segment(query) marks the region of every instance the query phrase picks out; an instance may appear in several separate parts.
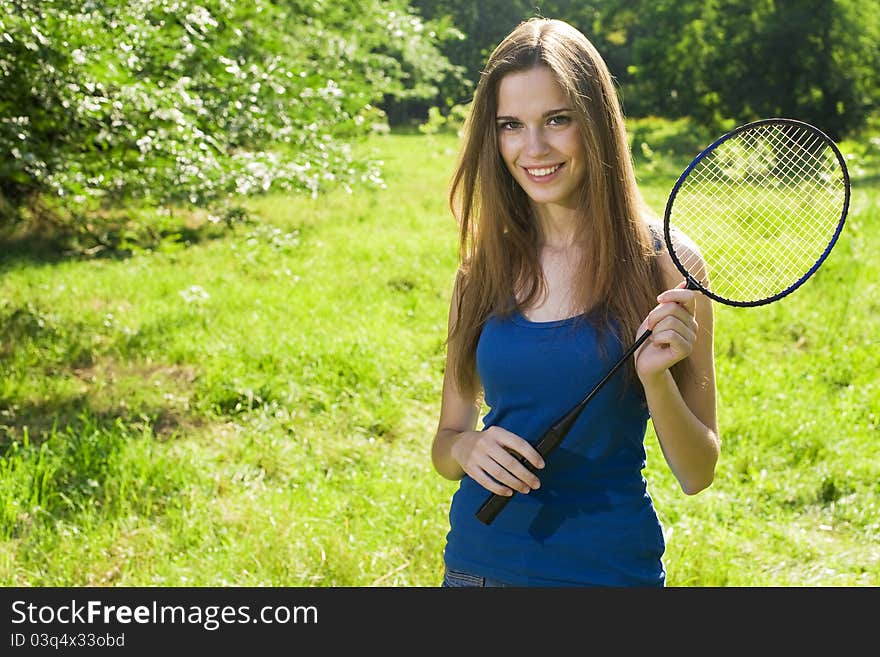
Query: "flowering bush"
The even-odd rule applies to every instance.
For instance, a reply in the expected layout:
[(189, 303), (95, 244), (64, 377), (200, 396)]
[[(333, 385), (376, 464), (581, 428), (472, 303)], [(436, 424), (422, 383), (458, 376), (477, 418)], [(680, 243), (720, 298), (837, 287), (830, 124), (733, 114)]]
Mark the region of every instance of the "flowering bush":
[(224, 197), (283, 189), (315, 194), (327, 184), (380, 183), (380, 172), (374, 163), (355, 161), (350, 146), (356, 139), (388, 125), (378, 105), (385, 97), (433, 96), (434, 82), (452, 67), (435, 47), (442, 35), (409, 10), (406, 0), (327, 1), (137, 0), (73, 1), (17, 0), (0, 2), (0, 149), (9, 155), (0, 161), (0, 195), (7, 224), (17, 208), (38, 196), (71, 214), (138, 200), (150, 205), (207, 203)]

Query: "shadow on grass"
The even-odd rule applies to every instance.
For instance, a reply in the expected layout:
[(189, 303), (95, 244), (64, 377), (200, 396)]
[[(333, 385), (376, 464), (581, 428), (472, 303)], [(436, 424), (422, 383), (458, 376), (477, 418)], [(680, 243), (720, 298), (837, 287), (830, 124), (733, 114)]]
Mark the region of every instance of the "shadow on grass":
[(248, 214), (242, 207), (234, 206), (221, 211), (219, 216), (213, 215), (206, 209), (198, 209), (165, 216), (154, 212), (150, 215), (133, 213), (106, 218), (101, 217), (60, 220), (48, 220), (37, 215), (33, 219), (5, 220), (5, 227), (0, 233), (0, 273), (21, 265), (50, 265), (69, 260), (105, 259), (110, 260), (124, 260), (142, 252), (160, 250), (169, 246), (189, 246), (222, 238), (236, 225), (250, 222)]
[(140, 432), (148, 428), (157, 439), (170, 439), (202, 424), (199, 418), (190, 415), (173, 406), (141, 406), (133, 409), (119, 404), (111, 406), (96, 400), (93, 395), (85, 394), (52, 398), (38, 402), (18, 402), (0, 401), (0, 457), (13, 442), (23, 443), (26, 432), (28, 444), (38, 445), (55, 433), (61, 433), (84, 424), (87, 418), (90, 425), (102, 430), (109, 431), (121, 423), (133, 431)]
[(20, 236), (0, 237), (0, 273), (10, 270), (22, 265), (51, 265), (71, 260), (103, 259), (117, 261), (125, 260), (138, 253), (154, 250), (158, 251), (171, 244), (187, 246), (191, 246), (225, 237), (228, 231), (226, 226), (209, 225), (194, 228), (184, 226), (174, 229), (163, 230), (148, 240), (131, 241), (123, 238), (122, 233), (113, 233), (104, 243), (87, 245), (72, 242), (62, 237), (29, 234)]
[[(20, 398), (8, 397), (0, 399), (0, 454), (14, 442), (23, 443), (26, 432), (28, 443), (39, 444), (51, 436), (85, 424), (109, 431), (121, 424), (134, 433), (148, 431), (159, 440), (173, 439), (203, 425), (206, 420), (190, 411), (190, 397), (188, 389), (197, 375), (194, 368), (174, 365), (140, 364), (130, 365), (111, 360), (83, 367), (72, 367), (61, 374), (76, 390), (53, 391), (36, 398)], [(46, 376), (59, 377), (59, 372), (46, 372)]]

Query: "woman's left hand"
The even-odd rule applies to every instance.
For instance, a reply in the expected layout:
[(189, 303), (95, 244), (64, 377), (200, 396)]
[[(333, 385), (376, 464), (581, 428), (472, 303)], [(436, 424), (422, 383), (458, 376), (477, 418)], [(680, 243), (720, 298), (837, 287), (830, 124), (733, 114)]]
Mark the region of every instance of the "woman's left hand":
[(691, 354), (697, 335), (698, 326), (695, 318), (696, 292), (685, 288), (687, 283), (683, 282), (675, 288), (665, 291), (657, 297), (658, 305), (650, 312), (637, 331), (637, 338), (648, 328), (653, 332), (635, 354), (636, 371), (641, 381), (645, 383), (663, 373), (678, 362), (686, 358)]

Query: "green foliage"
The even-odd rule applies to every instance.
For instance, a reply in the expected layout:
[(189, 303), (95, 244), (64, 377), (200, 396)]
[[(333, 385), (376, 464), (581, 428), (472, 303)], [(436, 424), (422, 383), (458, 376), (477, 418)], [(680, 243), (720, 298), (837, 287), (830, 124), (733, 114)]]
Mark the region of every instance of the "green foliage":
[(441, 106), (444, 110), (451, 105), (468, 101), (486, 59), (491, 51), (510, 30), (522, 19), (534, 13), (534, 5), (524, 0), (491, 0), (480, 2), (465, 0), (412, 0), (412, 6), (428, 19), (445, 18), (461, 31), (461, 38), (447, 40), (441, 47), (444, 54), (454, 63), (462, 67), (463, 75), (458, 86), (450, 89), (446, 101)]
[(0, 4), (0, 148), (11, 155), (0, 162), (0, 196), (16, 207), (40, 194), (46, 211), (72, 214), (74, 222), (97, 210), (136, 198), (147, 204), (202, 204), (227, 196), (286, 190), (314, 193), (326, 186), (381, 182), (377, 164), (352, 158), (351, 144), (386, 123), (378, 104), (387, 98), (432, 97), (437, 90), (433, 83), (451, 67), (433, 46), (438, 37), (432, 26), (410, 12), (405, 0), (252, 2), (144, 0), (49, 2), (41, 0), (17, 0)]
[(412, 1), (427, 18), (446, 16), (468, 37), (463, 41), (446, 43), (442, 48), (451, 61), (465, 67), (467, 84), (457, 90), (458, 103), (466, 101), (492, 48), (522, 19), (537, 15), (566, 20), (581, 30), (594, 42), (618, 80), (625, 110), (629, 116), (691, 117), (715, 130), (727, 120), (743, 121), (781, 115), (813, 122), (838, 139), (864, 128), (869, 115), (880, 106), (880, 4), (855, 0), (811, 0), (796, 2), (737, 0), (614, 0), (603, 2), (580, 2), (572, 0), (548, 0), (538, 5), (525, 2), (471, 2), (466, 0)]
[(722, 117), (744, 121), (773, 116), (784, 116), (813, 122), (837, 139), (862, 128), (880, 100), (880, 51), (875, 47), (880, 35), (880, 5), (846, 0), (781, 3), (768, 1), (743, 3), (739, 0), (715, 0), (711, 2), (646, 2), (629, 37), (633, 45), (631, 109), (637, 113), (652, 112), (672, 116), (691, 116), (704, 123), (716, 126)]
[(452, 132), (459, 135), (470, 109), (470, 104), (457, 104), (449, 108), (445, 115), (436, 105), (429, 108), (427, 120), (420, 124), (418, 127), (419, 132), (430, 135), (442, 132)]

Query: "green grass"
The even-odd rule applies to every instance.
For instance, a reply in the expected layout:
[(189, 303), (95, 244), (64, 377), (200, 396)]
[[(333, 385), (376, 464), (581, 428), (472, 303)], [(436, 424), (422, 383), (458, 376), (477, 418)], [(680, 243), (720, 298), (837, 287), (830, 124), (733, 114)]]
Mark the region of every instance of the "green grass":
[[(457, 144), (453, 135), (396, 134), (371, 140), (363, 150), (385, 161), (387, 189), (311, 198), (272, 196), (246, 202), (254, 220), (187, 246), (172, 242), (127, 258), (45, 259), (39, 252), (7, 254), (0, 261), (0, 478), (0, 584), (36, 586), (126, 585), (433, 586), (440, 582), (447, 504), (455, 486), (432, 471), (429, 452), (439, 407), (448, 301), (456, 264), (456, 228), (445, 201)], [(880, 585), (880, 463), (874, 457), (880, 410), (877, 355), (879, 266), (872, 247), (880, 237), (879, 185), (870, 166), (856, 177), (852, 211), (838, 246), (822, 269), (796, 293), (769, 307), (739, 309), (717, 306), (716, 349), (723, 452), (713, 487), (691, 498), (680, 493), (649, 430), (647, 478), (669, 538), (665, 560), (671, 586)], [(633, 125), (640, 141), (637, 163), (646, 198), (660, 214), (679, 167), (703, 145), (686, 127), (650, 120)]]

